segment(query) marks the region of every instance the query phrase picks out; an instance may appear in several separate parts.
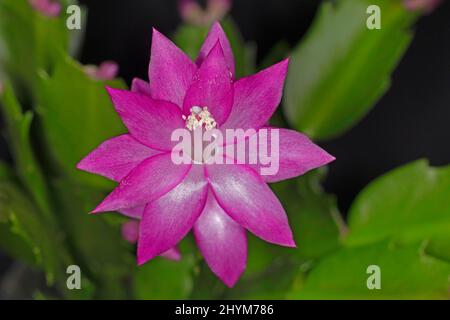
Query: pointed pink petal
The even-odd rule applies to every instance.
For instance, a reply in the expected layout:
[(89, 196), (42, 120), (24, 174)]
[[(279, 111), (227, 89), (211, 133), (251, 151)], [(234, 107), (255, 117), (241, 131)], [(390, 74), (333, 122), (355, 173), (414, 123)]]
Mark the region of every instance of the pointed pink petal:
[(106, 141), (93, 151), (77, 164), (77, 168), (88, 172), (98, 174), (113, 180), (118, 181), (122, 180), (133, 169), (144, 160), (159, 153), (159, 151), (154, 150), (140, 143), (128, 134), (125, 134)]
[(150, 84), (145, 81), (138, 78), (134, 78), (132, 82), (131, 91), (145, 95), (147, 95), (148, 97), (152, 97), (151, 96)]
[(187, 93), (184, 103), (184, 113), (189, 114), (190, 110), (193, 106), (208, 107), (208, 108), (216, 122), (220, 124), (226, 120), (231, 110), (233, 102), (233, 94), (232, 77), (225, 61), (224, 54), (219, 42), (218, 41), (199, 69), (192, 84)]
[(142, 217), (145, 207), (145, 205), (141, 206), (140, 206), (132, 208), (125, 208), (120, 210), (120, 213), (128, 217), (140, 220)]
[(183, 105), (184, 98), (188, 89), (197, 70), (196, 66), (187, 55), (180, 50), (176, 45), (156, 30), (154, 28), (153, 33), (151, 55), (151, 59), (149, 69), (149, 76), (151, 91), (151, 95), (154, 99), (172, 102), (181, 108)]
[(132, 244), (136, 243), (138, 239), (139, 233), (139, 221), (137, 220), (130, 220), (122, 225), (121, 232), (122, 230), (122, 237), (128, 242)]
[(177, 186), (184, 178), (189, 171), (191, 165), (177, 165), (173, 164), (170, 153), (153, 156), (140, 164), (127, 176), (120, 182), (119, 186), (110, 193), (107, 197), (93, 212), (94, 213), (109, 211), (120, 211), (124, 209), (137, 207), (153, 201), (159, 198)]
[(179, 250), (175, 247), (174, 247), (163, 253), (160, 256), (170, 260), (176, 261), (180, 261), (181, 259), (181, 254)]
[(211, 28), (200, 50), (200, 52), (196, 62), (199, 67), (205, 60), (217, 42), (219, 41), (223, 51), (226, 63), (234, 78), (235, 72), (235, 64), (233, 52), (229, 41), (220, 23), (215, 22)]
[[(296, 177), (302, 175), (311, 170), (326, 165), (336, 159), (318, 146), (313, 143), (308, 137), (298, 132), (292, 130), (273, 128), (262, 128), (261, 130), (267, 129), (268, 152), (264, 151), (269, 155), (272, 149), (270, 130), (278, 130), (279, 134), (279, 152), (274, 153), (278, 158), (279, 167), (277, 173), (272, 175), (261, 175), (266, 182), (272, 183)], [(261, 168), (269, 166), (263, 165), (258, 160), (258, 164), (250, 165), (259, 173), (261, 173)], [(248, 149), (250, 157), (254, 154), (250, 151), (257, 151), (252, 148)], [(255, 158), (260, 159), (258, 154)]]
[(287, 59), (254, 75), (241, 79), (234, 83), (234, 104), (230, 115), (227, 120), (221, 128), (222, 130), (229, 129), (234, 129), (238, 128), (246, 130), (250, 128), (257, 130), (268, 122), (280, 103), (281, 99), (289, 61)]
[(129, 91), (107, 88), (117, 112), (133, 137), (142, 143), (154, 149), (166, 151), (170, 151), (175, 143), (171, 141), (171, 136), (174, 130), (185, 126), (180, 109), (174, 104), (165, 101), (155, 100), (147, 96)]
[(148, 204), (145, 210), (141, 221), (140, 234), (138, 244), (138, 264), (140, 265), (161, 254), (174, 246), (186, 236), (203, 210), (206, 201), (208, 186), (204, 176), (203, 166), (193, 165), (191, 170), (184, 180), (175, 188), (164, 196), (153, 202)]
[(268, 186), (254, 170), (249, 167), (242, 165), (210, 165), (206, 167), (207, 176), (217, 201), (227, 214), (231, 216), (236, 222), (256, 235), (266, 241), (288, 247), (295, 247), (295, 245), (292, 234), (285, 211), (276, 197)]
[(208, 199), (205, 208), (194, 226), (194, 233), (196, 241), (205, 260), (213, 272), (229, 287), (233, 287), (245, 269), (247, 258), (247, 241), (245, 229), (229, 217), (218, 204), (212, 192), (209, 192)]
[[(130, 220), (122, 225), (122, 237), (127, 241), (132, 244), (134, 244), (138, 241), (139, 233), (140, 222), (137, 220)], [(174, 247), (163, 253), (161, 256), (167, 259), (177, 261), (181, 260), (181, 254), (179, 250), (175, 247)]]

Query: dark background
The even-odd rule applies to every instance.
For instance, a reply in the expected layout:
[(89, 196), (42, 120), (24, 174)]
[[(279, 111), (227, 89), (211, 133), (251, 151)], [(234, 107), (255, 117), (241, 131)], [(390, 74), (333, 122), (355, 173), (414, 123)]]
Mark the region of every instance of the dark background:
[[(450, 164), (450, 123), (450, 2), (446, 1), (436, 12), (421, 19), (416, 28), (416, 36), (409, 50), (394, 74), (391, 89), (370, 113), (358, 125), (341, 137), (320, 144), (338, 159), (330, 167), (329, 175), (325, 183), (326, 190), (338, 196), (340, 209), (345, 213), (357, 193), (374, 178), (398, 166), (420, 158), (428, 158), (433, 166)], [(87, 64), (97, 64), (104, 60), (116, 60), (120, 65), (120, 75), (129, 83), (134, 76), (146, 79), (150, 52), (151, 28), (155, 27), (164, 34), (172, 35), (180, 21), (177, 11), (176, 0), (81, 0), (80, 3), (87, 6), (89, 12), (85, 43), (80, 60)], [(235, 0), (231, 14), (247, 40), (256, 43), (258, 50), (258, 60), (262, 59), (272, 46), (282, 39), (286, 40), (293, 46), (300, 40), (310, 25), (320, 1), (316, 0)], [(0, 274), (5, 265), (0, 256)]]

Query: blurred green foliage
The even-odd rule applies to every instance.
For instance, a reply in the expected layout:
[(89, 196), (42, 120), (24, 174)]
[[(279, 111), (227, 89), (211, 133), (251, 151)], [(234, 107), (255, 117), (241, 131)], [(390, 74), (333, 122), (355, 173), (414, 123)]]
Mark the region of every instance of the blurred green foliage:
[(125, 128), (115, 110), (111, 106), (109, 95), (105, 89), (105, 85), (117, 88), (126, 88), (122, 80), (116, 80), (104, 82), (91, 79), (77, 62), (62, 54), (55, 62), (54, 72), (50, 75), (40, 71), (40, 78), (37, 107), (49, 151), (63, 172), (75, 179), (96, 185), (111, 188), (111, 184), (104, 179), (84, 173), (76, 169), (76, 164), (103, 141), (126, 132)]
[[(410, 28), (418, 15), (405, 11), (401, 1), (393, 0), (340, 0), (333, 2), (324, 2), (313, 24), (305, 37), (293, 51), (286, 88), (284, 111), (289, 122), (293, 127), (314, 139), (328, 139), (344, 132), (361, 119), (388, 89), (390, 84), (390, 75), (400, 60), (412, 39)], [(369, 5), (378, 5), (381, 10), (381, 30), (369, 30), (365, 24), (369, 15), (365, 12)]]
[[(352, 248), (346, 248), (324, 259), (312, 270), (303, 286), (291, 294), (290, 298), (309, 299), (443, 299), (448, 298), (448, 293), (450, 265), (425, 254), (422, 245), (401, 246), (395, 243), (382, 241), (370, 245)], [(369, 290), (366, 283), (370, 273), (365, 272), (370, 265), (379, 266), (381, 274), (381, 289)]]
[(450, 167), (436, 168), (429, 167), (426, 161), (417, 161), (393, 171), (388, 174), (377, 179), (361, 192), (350, 209), (349, 218), (349, 227), (351, 231), (345, 241), (347, 245), (354, 246), (367, 244), (379, 241), (386, 238), (395, 237), (405, 242), (421, 240), (440, 235), (450, 235)]
[(133, 281), (133, 286), (136, 299), (188, 299), (193, 289), (193, 282), (195, 259), (192, 253), (186, 253), (181, 261), (171, 261), (162, 257), (158, 257), (141, 267), (137, 268)]
[[(49, 294), (41, 287), (34, 294), (35, 298), (100, 299), (110, 298), (161, 299), (286, 299), (323, 299), (448, 298), (450, 267), (450, 167), (432, 168), (424, 161), (415, 162), (387, 173), (364, 189), (351, 207), (347, 226), (337, 207), (335, 197), (324, 192), (320, 186), (327, 170), (317, 170), (301, 177), (272, 185), (288, 214), (298, 248), (280, 248), (249, 235), (249, 253), (247, 270), (235, 287), (230, 290), (214, 276), (204, 262), (190, 237), (181, 243), (182, 261), (175, 262), (159, 257), (139, 268), (134, 261), (135, 249), (121, 238), (120, 225), (125, 219), (117, 215), (87, 215), (114, 183), (96, 176), (82, 173), (75, 169), (76, 163), (104, 140), (122, 133), (124, 129), (112, 106), (104, 87), (126, 88), (123, 80), (101, 81), (87, 77), (85, 70), (70, 54), (83, 35), (78, 31), (70, 32), (65, 28), (64, 12), (58, 18), (46, 18), (33, 11), (26, 0), (0, 0), (0, 76), (5, 79), (0, 100), (4, 129), (14, 164), (0, 163), (0, 248), (14, 258), (45, 272), (48, 285), (57, 290)], [(339, 0), (333, 2), (325, 1), (307, 35), (292, 52), (283, 115), (277, 114), (274, 121), (282, 125), (285, 118), (295, 128), (317, 139), (327, 139), (342, 133), (359, 120), (388, 88), (390, 75), (413, 37), (409, 29), (418, 16), (403, 9), (400, 0)], [(227, 17), (223, 24), (235, 52), (238, 78), (255, 71), (255, 47), (246, 43), (232, 19)], [(175, 42), (194, 59), (209, 28), (182, 24), (174, 36)], [(66, 267), (76, 263), (83, 271), (83, 291), (69, 291), (66, 287)], [(378, 4), (382, 9), (382, 30), (366, 30), (367, 4)], [(287, 57), (290, 49), (286, 43), (280, 41), (261, 63), (258, 70)], [(369, 265), (379, 265), (382, 273), (381, 290), (369, 290), (366, 285)]]

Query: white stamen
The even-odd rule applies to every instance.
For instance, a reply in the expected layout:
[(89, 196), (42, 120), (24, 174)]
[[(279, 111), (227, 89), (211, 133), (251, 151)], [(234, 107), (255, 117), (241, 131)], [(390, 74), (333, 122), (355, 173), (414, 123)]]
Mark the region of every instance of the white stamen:
[(205, 125), (205, 128), (207, 131), (216, 128), (217, 124), (211, 114), (206, 107), (193, 106), (190, 110), (191, 114), (187, 117), (183, 115), (183, 118), (186, 122), (186, 126), (190, 131), (194, 131), (196, 129)]

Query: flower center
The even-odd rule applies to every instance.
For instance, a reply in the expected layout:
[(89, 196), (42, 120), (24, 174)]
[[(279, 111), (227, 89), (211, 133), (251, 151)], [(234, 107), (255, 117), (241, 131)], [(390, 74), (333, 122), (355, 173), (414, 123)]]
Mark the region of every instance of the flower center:
[(211, 130), (217, 127), (217, 124), (206, 106), (205, 107), (193, 106), (190, 110), (191, 114), (187, 117), (183, 115), (183, 119), (185, 120), (186, 124), (186, 128), (191, 131), (193, 131), (203, 126), (203, 124), (206, 131)]
[(197, 106), (193, 106), (190, 110), (190, 115), (186, 117), (183, 114), (183, 121), (185, 119), (186, 127), (191, 133), (191, 141), (190, 156), (194, 163), (200, 164), (204, 162), (216, 153), (214, 149), (211, 153), (204, 152), (205, 149), (210, 142), (203, 141), (204, 133), (207, 131), (213, 130), (217, 127), (217, 123), (211, 114), (206, 106), (202, 107)]

